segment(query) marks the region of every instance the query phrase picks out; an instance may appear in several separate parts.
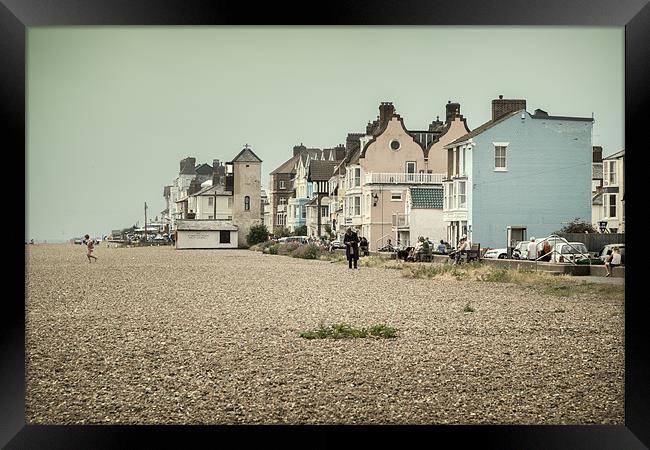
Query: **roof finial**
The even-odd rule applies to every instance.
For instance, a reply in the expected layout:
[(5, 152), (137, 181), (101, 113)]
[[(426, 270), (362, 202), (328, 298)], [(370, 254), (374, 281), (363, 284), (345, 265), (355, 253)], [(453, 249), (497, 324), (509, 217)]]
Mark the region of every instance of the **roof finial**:
[(247, 144), (246, 143), (244, 148), (247, 149), (249, 148), (249, 145)]

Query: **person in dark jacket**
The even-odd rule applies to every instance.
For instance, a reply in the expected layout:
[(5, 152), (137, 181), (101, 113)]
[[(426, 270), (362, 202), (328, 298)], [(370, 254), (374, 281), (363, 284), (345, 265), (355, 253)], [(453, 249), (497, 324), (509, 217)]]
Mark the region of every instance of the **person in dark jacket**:
[(352, 269), (354, 263), (354, 268), (357, 269), (357, 264), (359, 256), (359, 246), (358, 248), (359, 239), (357, 233), (352, 230), (352, 228), (348, 228), (345, 234), (344, 239), (344, 243), (346, 246), (346, 255), (349, 264), (349, 268)]
[(360, 252), (361, 252), (363, 256), (369, 256), (369, 252), (368, 250), (369, 244), (366, 238), (365, 237), (361, 237), (359, 243)]

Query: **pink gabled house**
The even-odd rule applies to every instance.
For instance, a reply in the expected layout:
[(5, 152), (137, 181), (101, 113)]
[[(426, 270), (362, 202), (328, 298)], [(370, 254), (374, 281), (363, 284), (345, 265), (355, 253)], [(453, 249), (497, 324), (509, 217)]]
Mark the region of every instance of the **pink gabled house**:
[(406, 193), (410, 187), (421, 185), (441, 185), (446, 174), (447, 156), (444, 146), (469, 132), (465, 119), (460, 113), (460, 104), (447, 102), (445, 123), (437, 119), (430, 124), (427, 131), (409, 131), (391, 102), (381, 102), (378, 119), (368, 124), (365, 135), (359, 137), (359, 146), (350, 156), (345, 168), (345, 177), (340, 181), (344, 184), (343, 219), (337, 232), (344, 233), (346, 228), (352, 226), (359, 230), (359, 235), (367, 238), (373, 251), (387, 243), (389, 238), (395, 245), (401, 232), (408, 230), (408, 218), (405, 214)]

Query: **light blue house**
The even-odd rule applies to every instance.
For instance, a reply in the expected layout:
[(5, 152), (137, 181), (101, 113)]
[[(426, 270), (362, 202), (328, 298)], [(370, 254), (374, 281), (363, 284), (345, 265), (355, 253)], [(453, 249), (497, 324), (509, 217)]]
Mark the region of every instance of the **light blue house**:
[(473, 243), (480, 243), (482, 247), (506, 247), (512, 245), (512, 241), (536, 237), (544, 237), (560, 229), (566, 223), (577, 217), (590, 222), (591, 214), (591, 178), (593, 118), (553, 116), (538, 108), (532, 115), (526, 111), (526, 101), (500, 97), (492, 101), (492, 119), (474, 130), (445, 146), (448, 153), (447, 179), (443, 182), (444, 192), (443, 216), (450, 244), (456, 244), (461, 235), (467, 235)]

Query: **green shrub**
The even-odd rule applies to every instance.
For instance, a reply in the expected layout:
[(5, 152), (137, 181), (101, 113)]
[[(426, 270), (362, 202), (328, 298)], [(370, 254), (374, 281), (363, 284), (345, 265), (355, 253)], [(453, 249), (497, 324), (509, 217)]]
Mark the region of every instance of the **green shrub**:
[(269, 246), (268, 246), (266, 250), (268, 250), (268, 253), (272, 255), (276, 255), (278, 254), (278, 250), (279, 244), (273, 244)]
[(286, 237), (291, 236), (291, 233), (288, 228), (284, 227), (278, 227), (274, 229), (274, 233), (273, 234), (277, 237)]
[(320, 259), (321, 251), (319, 247), (313, 244), (309, 244), (307, 245), (302, 245), (295, 249), (290, 255), (296, 258), (309, 259)]
[(301, 245), (296, 242), (289, 242), (291, 243), (282, 244), (278, 244), (277, 254), (282, 255), (290, 255)]
[(250, 227), (247, 237), (247, 241), (249, 245), (253, 245), (264, 242), (267, 240), (269, 232), (265, 224), (258, 224)]

